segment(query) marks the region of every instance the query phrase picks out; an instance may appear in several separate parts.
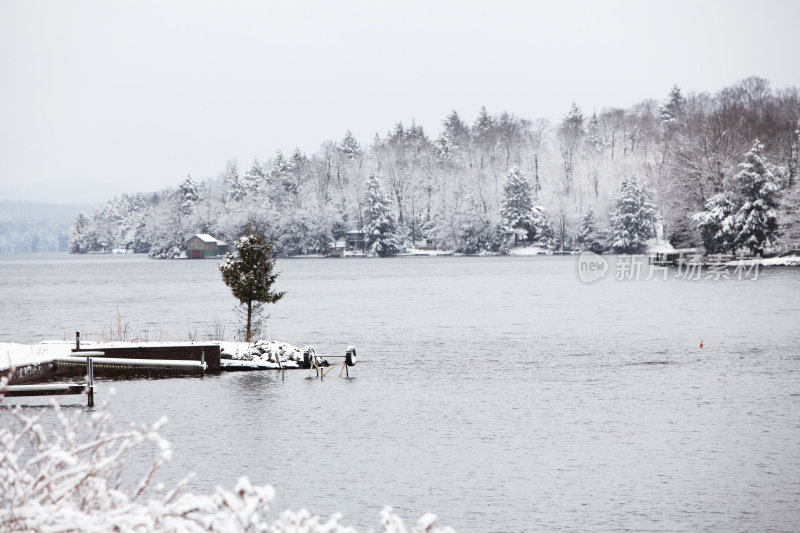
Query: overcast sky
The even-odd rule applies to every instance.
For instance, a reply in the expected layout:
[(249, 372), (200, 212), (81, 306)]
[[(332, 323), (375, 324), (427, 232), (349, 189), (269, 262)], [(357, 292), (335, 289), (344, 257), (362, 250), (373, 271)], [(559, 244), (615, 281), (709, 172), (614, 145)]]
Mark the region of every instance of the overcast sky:
[(454, 109), (471, 123), (483, 104), (491, 114), (507, 111), (521, 117), (558, 121), (574, 101), (587, 112), (613, 106), (626, 107), (647, 98), (663, 99), (675, 83), (686, 92), (715, 91), (753, 74), (769, 79), (774, 89), (800, 85), (800, 1), (564, 1), (516, 3), (488, 2), (296, 2), (100, 1), (0, 1), (0, 200), (40, 200), (54, 202), (102, 202), (121, 192), (148, 192), (176, 186), (188, 173), (200, 180), (217, 176), (231, 158), (244, 167), (296, 146), (311, 154), (326, 140), (339, 140), (349, 128), (363, 144), (400, 121), (420, 123), (432, 137), (438, 135), (443, 118)]

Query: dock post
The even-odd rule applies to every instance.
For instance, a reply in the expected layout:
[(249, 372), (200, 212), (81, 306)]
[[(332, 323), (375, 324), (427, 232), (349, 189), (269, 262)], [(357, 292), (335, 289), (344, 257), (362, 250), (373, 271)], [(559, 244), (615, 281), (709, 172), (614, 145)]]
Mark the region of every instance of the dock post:
[(76, 351), (79, 351), (80, 349), (80, 331), (76, 331)]
[(205, 359), (204, 350), (201, 350), (201, 376), (204, 376), (205, 372)]
[(94, 407), (94, 394), (93, 371), (93, 362), (91, 357), (87, 355), (87, 362), (88, 384), (88, 407)]

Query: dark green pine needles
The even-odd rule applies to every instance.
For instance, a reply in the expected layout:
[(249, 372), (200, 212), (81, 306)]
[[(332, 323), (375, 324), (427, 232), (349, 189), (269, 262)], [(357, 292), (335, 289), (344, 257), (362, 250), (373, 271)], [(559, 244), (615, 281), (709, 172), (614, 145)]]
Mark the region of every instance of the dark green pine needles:
[(271, 290), (278, 275), (274, 270), (275, 260), (271, 258), (272, 242), (267, 242), (263, 232), (256, 230), (254, 224), (250, 223), (245, 226), (243, 235), (234, 244), (238, 251), (238, 258), (228, 251), (220, 268), (223, 280), (240, 303), (240, 315), (245, 321), (245, 327), (239, 332), (246, 342), (252, 342), (254, 333), (261, 331), (268, 316), (262, 317), (263, 304), (278, 302), (286, 293)]

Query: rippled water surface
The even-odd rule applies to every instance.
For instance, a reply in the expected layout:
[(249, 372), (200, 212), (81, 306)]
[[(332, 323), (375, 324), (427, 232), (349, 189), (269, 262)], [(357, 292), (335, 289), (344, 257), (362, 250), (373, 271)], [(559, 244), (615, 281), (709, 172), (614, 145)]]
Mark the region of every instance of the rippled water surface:
[[(159, 478), (169, 486), (191, 471), (198, 472), (190, 490), (209, 493), (217, 484), (231, 488), (240, 474), (277, 487), (277, 509), (306, 507), (321, 515), (342, 510), (348, 523), (363, 529), (378, 526), (379, 507), (389, 503), (409, 521), (429, 510), (460, 531), (798, 531), (800, 509), (800, 269), (762, 269), (757, 280), (699, 281), (615, 281), (613, 263), (609, 278), (589, 285), (578, 281), (575, 257), (485, 258), (281, 259), (278, 288), (289, 294), (270, 310), (269, 337), (329, 353), (342, 353), (349, 343), (358, 347), (359, 361), (350, 379), (309, 380), (307, 371), (287, 372), (284, 382), (276, 372), (226, 374), (196, 378), (100, 383), (101, 399), (112, 384), (118, 392), (111, 405), (118, 423), (154, 421), (166, 413), (170, 421), (161, 432), (173, 443), (175, 457)], [(0, 256), (0, 341), (35, 342), (47, 338), (72, 338), (77, 329), (92, 337), (116, 328), (117, 311), (133, 332), (151, 339), (183, 339), (209, 330), (216, 316), (230, 339), (235, 331), (234, 301), (220, 279), (216, 261), (152, 261), (138, 256)], [(134, 458), (129, 468), (143, 468), (145, 458)]]

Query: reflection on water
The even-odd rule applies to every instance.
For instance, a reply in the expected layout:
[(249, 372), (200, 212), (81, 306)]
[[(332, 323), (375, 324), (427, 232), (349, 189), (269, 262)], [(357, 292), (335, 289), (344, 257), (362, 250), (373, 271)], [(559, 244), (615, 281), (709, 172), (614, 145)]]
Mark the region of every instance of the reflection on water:
[[(112, 385), (118, 392), (111, 405), (118, 423), (153, 422), (165, 413), (171, 419), (162, 431), (176, 451), (160, 480), (169, 485), (196, 470), (190, 490), (208, 492), (217, 484), (232, 487), (240, 474), (277, 487), (279, 509), (306, 507), (323, 515), (338, 510), (359, 529), (377, 526), (380, 506), (391, 503), (407, 519), (429, 510), (460, 531), (654, 531), (792, 531), (800, 521), (800, 395), (800, 363), (796, 350), (800, 337), (800, 270), (780, 269), (762, 272), (757, 281), (604, 281), (581, 284), (571, 257), (451, 258), (379, 260), (282, 260), (279, 288), (289, 294), (270, 309), (269, 332), (273, 339), (317, 347), (317, 353), (341, 353), (352, 343), (360, 352), (353, 379), (308, 380), (308, 371), (248, 373), (231, 373), (203, 378), (100, 382), (100, 402)], [(0, 258), (2, 300), (0, 341), (21, 341), (74, 335), (74, 331), (99, 332), (119, 311), (135, 330), (146, 327), (181, 340), (189, 329), (218, 315), (230, 338), (235, 330), (234, 302), (219, 277), (215, 261), (151, 261), (136, 257), (50, 257)], [(131, 464), (146, 464), (145, 453)]]

